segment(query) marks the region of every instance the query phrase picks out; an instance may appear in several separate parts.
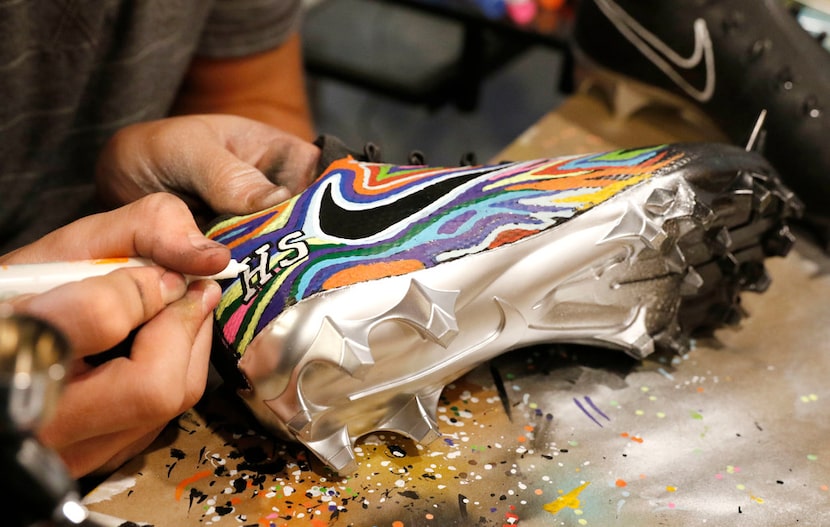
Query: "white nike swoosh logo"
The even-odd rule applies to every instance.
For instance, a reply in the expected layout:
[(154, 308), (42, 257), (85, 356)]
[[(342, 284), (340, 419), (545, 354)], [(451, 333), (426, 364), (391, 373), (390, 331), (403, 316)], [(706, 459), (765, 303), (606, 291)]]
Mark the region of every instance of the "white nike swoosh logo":
[[(612, 0), (595, 0), (597, 5), (625, 38), (687, 94), (702, 103), (711, 99), (715, 89), (715, 69), (712, 43), (706, 21), (701, 18), (696, 19), (693, 24), (695, 42), (692, 54), (688, 57), (683, 57), (655, 35), (641, 25)], [(681, 73), (680, 69), (689, 70), (699, 65), (703, 61), (705, 65), (706, 79), (702, 90), (690, 84)]]

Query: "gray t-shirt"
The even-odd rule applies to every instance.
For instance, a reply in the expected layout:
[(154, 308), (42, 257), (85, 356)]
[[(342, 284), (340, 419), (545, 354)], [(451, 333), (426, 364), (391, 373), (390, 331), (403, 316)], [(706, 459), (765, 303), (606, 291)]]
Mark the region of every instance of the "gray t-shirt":
[(193, 56), (216, 57), (236, 57), (275, 48), (297, 27), (301, 0), (21, 0), (14, 2), (0, 2), (0, 93), (3, 99), (0, 109), (0, 255), (31, 241), (60, 226), (99, 209), (95, 201), (93, 178), (95, 162), (102, 145), (120, 128), (133, 123), (166, 117)]

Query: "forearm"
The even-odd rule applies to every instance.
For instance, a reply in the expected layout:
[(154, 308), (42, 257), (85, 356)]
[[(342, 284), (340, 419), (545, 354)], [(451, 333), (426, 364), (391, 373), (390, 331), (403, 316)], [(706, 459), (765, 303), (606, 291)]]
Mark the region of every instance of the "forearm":
[(307, 96), (302, 57), (301, 38), (295, 33), (279, 48), (243, 58), (227, 59), (195, 59), (183, 84), (173, 110), (176, 115), (208, 113), (223, 113), (241, 116), (257, 120), (294, 134), (306, 140), (312, 140), (315, 134)]

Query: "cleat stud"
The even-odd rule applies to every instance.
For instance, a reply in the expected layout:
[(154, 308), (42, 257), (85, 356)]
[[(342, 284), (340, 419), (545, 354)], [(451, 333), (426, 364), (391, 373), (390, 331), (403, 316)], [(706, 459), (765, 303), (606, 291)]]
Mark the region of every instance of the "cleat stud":
[(298, 413), (286, 423), (287, 428), (296, 435), (302, 435), (306, 433), (312, 422), (312, 417), (308, 411), (303, 410)]
[(460, 291), (444, 291), (430, 288), (413, 279), (410, 283), (409, 289), (398, 305), (385, 315), (390, 318), (396, 317), (405, 319), (416, 326), (421, 332), (425, 336), (445, 347), (449, 346), (458, 333), (458, 326), (455, 314), (455, 304)]
[(356, 470), (357, 464), (354, 452), (347, 428), (344, 426), (323, 439), (312, 441), (303, 441), (305, 445), (334, 470), (339, 473), (345, 474)]
[(771, 232), (761, 241), (765, 256), (783, 256), (787, 255), (794, 245), (796, 240), (788, 225), (783, 225), (776, 231)]
[(704, 284), (704, 281), (698, 272), (691, 267), (683, 279), (683, 280), (680, 286), (680, 293), (684, 296), (690, 296), (696, 294)]
[(364, 322), (342, 321), (338, 323), (326, 316), (317, 334), (309, 349), (306, 357), (310, 360), (316, 359), (331, 363), (343, 369), (353, 377), (361, 378), (374, 363), (368, 343), (368, 330)]
[(631, 343), (631, 348), (630, 353), (634, 356), (640, 358), (644, 358), (652, 354), (655, 348), (655, 343), (653, 338), (645, 332), (641, 336)]
[(435, 440), (441, 436), (436, 420), (437, 405), (442, 389), (438, 388), (422, 395), (411, 395), (398, 406), (390, 412), (388, 417), (378, 424), (378, 429), (396, 431), (408, 436), (420, 443), (427, 444)]
[(732, 306), (725, 310), (723, 319), (725, 324), (729, 326), (735, 326), (739, 325), (740, 321), (746, 316), (746, 312), (739, 306), (735, 305), (737, 306)]
[(711, 251), (714, 255), (725, 255), (733, 244), (732, 238), (729, 231), (725, 226), (716, 231), (707, 233), (707, 237), (709, 240), (709, 244)]
[(758, 172), (750, 172), (749, 174), (754, 181), (761, 183), (764, 187), (768, 187), (771, 180), (771, 178), (769, 174)]
[(666, 267), (672, 272), (677, 273), (683, 273), (687, 266), (686, 259), (682, 251), (678, 246), (674, 245), (665, 258)]
[(598, 336), (597, 339), (624, 350), (631, 356), (639, 360), (644, 358), (653, 353), (655, 348), (655, 343), (653, 338), (649, 333), (646, 324), (646, 319), (649, 310), (645, 308), (638, 309), (636, 317), (626, 328), (616, 333), (606, 335)]
[(657, 216), (665, 214), (674, 201), (675, 193), (667, 189), (656, 188), (647, 199), (644, 208), (644, 210), (652, 216)]
[(694, 213), (693, 212), (694, 217), (699, 219), (699, 223), (707, 230), (717, 218), (717, 216), (711, 208), (704, 204), (700, 202), (695, 202)]
[(742, 277), (741, 284), (742, 289), (760, 293), (766, 291), (771, 283), (771, 279), (767, 272), (763, 263), (759, 261), (746, 262), (741, 265), (741, 273)]
[(773, 195), (768, 189), (757, 183), (753, 183), (752, 202), (753, 211), (754, 210), (762, 214), (766, 213), (769, 209), (773, 202)]
[(610, 231), (603, 240), (605, 242), (624, 239), (637, 238), (641, 239), (650, 249), (656, 249), (662, 245), (668, 237), (658, 225), (647, 219), (641, 211), (634, 207), (629, 207)]
[(676, 323), (655, 336), (655, 344), (664, 350), (681, 355), (685, 354), (689, 349), (688, 339), (684, 338), (681, 334), (680, 328)]
[(717, 262), (720, 269), (723, 274), (729, 276), (733, 276), (737, 274), (739, 270), (740, 265), (738, 261), (734, 255), (730, 253), (726, 253), (719, 258)]

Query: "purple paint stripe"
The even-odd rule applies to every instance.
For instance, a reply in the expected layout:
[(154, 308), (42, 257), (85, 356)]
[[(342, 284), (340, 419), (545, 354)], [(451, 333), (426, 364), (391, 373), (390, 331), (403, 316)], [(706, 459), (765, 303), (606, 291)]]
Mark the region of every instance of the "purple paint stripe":
[(589, 396), (584, 397), (586, 401), (591, 407), (592, 408), (604, 418), (608, 421), (610, 421), (610, 418), (599, 409), (594, 403)]
[(574, 403), (575, 403), (580, 410), (596, 424), (601, 427), (603, 427), (603, 426), (598, 420), (585, 409), (581, 403), (577, 398), (573, 398)]

